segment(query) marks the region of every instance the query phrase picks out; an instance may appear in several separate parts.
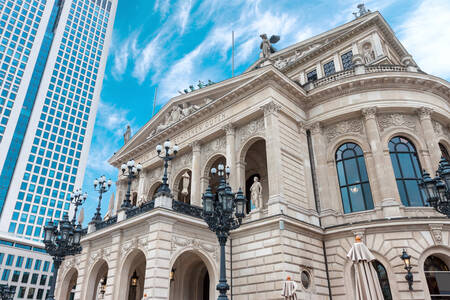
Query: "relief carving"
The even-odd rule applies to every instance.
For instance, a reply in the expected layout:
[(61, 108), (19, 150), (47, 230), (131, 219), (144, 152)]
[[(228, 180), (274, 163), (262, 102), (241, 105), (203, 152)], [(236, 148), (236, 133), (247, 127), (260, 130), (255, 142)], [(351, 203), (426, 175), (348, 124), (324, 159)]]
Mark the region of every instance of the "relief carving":
[(91, 254), (89, 261), (90, 265), (92, 265), (97, 261), (100, 259), (102, 259), (106, 261), (109, 261), (109, 259), (111, 252), (111, 248), (107, 247), (109, 248), (101, 248), (97, 250), (92, 253)]
[(202, 144), (201, 150), (201, 154), (202, 162), (206, 161), (213, 153), (220, 152), (220, 153), (224, 152), (224, 149), (226, 149), (226, 136), (222, 136), (218, 138), (203, 145)]
[(200, 107), (196, 105), (192, 105), (188, 103), (184, 103), (180, 106), (181, 105), (176, 105), (168, 112), (164, 114), (163, 121), (151, 132), (149, 137), (151, 137), (156, 134), (162, 131), (181, 120), (187, 117), (198, 110)]
[(431, 114), (433, 110), (430, 108), (424, 107), (420, 107), (417, 112), (418, 112), (418, 117), (419, 115), (420, 120), (430, 119), (431, 118)]
[(356, 119), (354, 120), (349, 120), (340, 122), (329, 126), (325, 128), (324, 132), (326, 137), (329, 143), (331, 141), (339, 136), (344, 135), (350, 133), (361, 135), (363, 134), (363, 125), (361, 121), (362, 120)]
[(135, 237), (132, 239), (127, 241), (122, 245), (121, 250), (121, 254), (122, 260), (131, 250), (136, 249), (144, 249), (149, 252), (149, 239), (146, 237)]
[(450, 138), (450, 130), (447, 129), (444, 125), (437, 121), (435, 121), (433, 120), (432, 122), (434, 130), (437, 136), (445, 136), (449, 138)]
[(383, 131), (389, 128), (394, 127), (405, 127), (414, 130), (416, 129), (416, 125), (414, 117), (410, 115), (407, 115), (396, 113), (392, 114), (382, 114), (378, 119), (378, 125), (380, 129), (380, 131)]
[(274, 63), (274, 66), (278, 69), (282, 69), (285, 67), (294, 63), (308, 54), (316, 49), (320, 47), (328, 42), (328, 38), (324, 43), (317, 43), (310, 45), (298, 50), (296, 50), (294, 54), (290, 56), (283, 58), (279, 57)]
[(176, 175), (175, 174), (180, 170), (186, 168), (190, 168), (192, 164), (192, 152), (188, 152), (190, 153), (186, 153), (178, 157), (172, 161), (172, 174)]
[(375, 53), (373, 49), (372, 44), (369, 42), (367, 41), (362, 44), (361, 49), (362, 56), (365, 64), (369, 64), (375, 60)]
[(260, 118), (252, 121), (241, 127), (237, 130), (237, 133), (239, 137), (240, 145), (244, 142), (250, 137), (257, 134), (263, 134), (264, 136), (265, 130), (264, 118)]
[(172, 253), (181, 248), (188, 248), (199, 249), (209, 253), (213, 256), (213, 258), (217, 260), (218, 259), (218, 255), (217, 251), (218, 247), (214, 244), (206, 243), (204, 241), (197, 239), (178, 236), (173, 236), (172, 239), (171, 247)]
[(443, 226), (439, 224), (430, 224), (429, 227), (432, 234), (433, 239), (436, 245), (442, 244), (442, 228)]

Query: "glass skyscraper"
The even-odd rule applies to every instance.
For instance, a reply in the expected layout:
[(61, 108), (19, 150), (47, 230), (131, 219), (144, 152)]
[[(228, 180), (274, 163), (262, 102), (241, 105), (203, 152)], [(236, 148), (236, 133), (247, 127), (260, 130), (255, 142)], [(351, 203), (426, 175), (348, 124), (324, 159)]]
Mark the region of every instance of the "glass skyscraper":
[(82, 184), (101, 89), (117, 4), (117, 0), (0, 0), (0, 271), (0, 284), (9, 284), (17, 287), (16, 299), (43, 299), (47, 290), (51, 270), (50, 259), (42, 250), (43, 227), (49, 219), (59, 220), (70, 208), (69, 193)]

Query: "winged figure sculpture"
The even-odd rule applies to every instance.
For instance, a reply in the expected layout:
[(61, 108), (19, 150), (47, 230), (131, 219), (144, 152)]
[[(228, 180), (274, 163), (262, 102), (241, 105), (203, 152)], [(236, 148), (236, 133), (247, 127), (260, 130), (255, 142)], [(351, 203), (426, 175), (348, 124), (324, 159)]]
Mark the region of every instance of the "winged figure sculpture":
[(271, 55), (269, 54), (276, 52), (276, 50), (272, 45), (276, 43), (280, 40), (280, 36), (278, 35), (272, 35), (269, 40), (266, 33), (260, 35), (260, 36), (262, 40), (260, 46), (261, 51), (262, 49), (262, 57), (267, 58)]

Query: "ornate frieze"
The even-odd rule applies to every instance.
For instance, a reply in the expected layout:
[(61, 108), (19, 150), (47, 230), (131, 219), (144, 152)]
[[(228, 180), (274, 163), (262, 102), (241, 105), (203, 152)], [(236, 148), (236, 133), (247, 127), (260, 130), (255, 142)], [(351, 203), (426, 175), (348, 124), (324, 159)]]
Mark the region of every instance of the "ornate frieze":
[(189, 152), (177, 157), (171, 162), (172, 164), (172, 174), (176, 175), (175, 174), (182, 169), (187, 168), (191, 168), (192, 164), (192, 152)]
[(111, 248), (109, 247), (105, 247), (107, 248), (101, 248), (97, 250), (92, 252), (90, 256), (89, 261), (90, 265), (92, 265), (97, 261), (100, 259), (102, 259), (106, 261), (109, 261), (110, 256), (111, 252)]
[(328, 143), (329, 142), (340, 136), (345, 135), (350, 133), (353, 134), (362, 135), (363, 133), (363, 125), (361, 120), (359, 119), (356, 119), (352, 120), (348, 120), (344, 121), (328, 126), (324, 129), (324, 133), (327, 138)]
[(200, 107), (196, 105), (191, 105), (188, 103), (184, 103), (180, 106), (181, 105), (176, 105), (172, 107), (172, 108), (169, 112), (165, 113), (163, 117), (163, 121), (158, 124), (155, 129), (151, 132), (149, 137), (150, 137), (166, 129), (172, 125), (176, 123), (182, 119), (187, 117), (199, 109)]
[(258, 119), (252, 120), (252, 121), (239, 128), (238, 127), (237, 133), (238, 139), (240, 143), (241, 144), (246, 141), (249, 137), (256, 135), (264, 135), (265, 131), (265, 126), (263, 117)]
[(206, 161), (212, 154), (217, 153), (222, 153), (225, 151), (226, 147), (226, 136), (222, 136), (205, 144), (201, 146), (201, 156), (202, 162)]
[(275, 60), (274, 65), (277, 69), (282, 69), (285, 67), (294, 63), (316, 49), (320, 47), (324, 44), (328, 42), (328, 40), (327, 40), (322, 43), (315, 43), (307, 46), (301, 49), (296, 50), (292, 55), (283, 58), (279, 57)]
[(449, 128), (445, 127), (444, 125), (437, 121), (433, 120), (432, 122), (434, 130), (437, 136), (445, 136), (449, 138), (450, 138), (450, 132)]
[(193, 137), (197, 136), (207, 130), (223, 122), (227, 117), (226, 112), (215, 115), (209, 119), (189, 129), (181, 131), (180, 134), (173, 138), (173, 142), (177, 144), (180, 144), (184, 142)]
[(123, 243), (121, 249), (121, 254), (122, 260), (131, 250), (135, 249), (139, 249), (147, 251), (149, 251), (149, 238), (147, 237), (134, 237), (134, 238)]
[(218, 259), (217, 246), (213, 244), (204, 242), (204, 241), (194, 238), (185, 237), (173, 235), (172, 238), (171, 247), (172, 253), (180, 249), (187, 248), (199, 249), (211, 254), (213, 258), (217, 260)]
[(378, 117), (378, 124), (380, 131), (384, 131), (385, 130), (392, 127), (405, 127), (414, 130), (416, 129), (416, 125), (415, 118), (411, 115), (402, 114), (398, 113), (393, 113), (395, 114), (383, 114)]

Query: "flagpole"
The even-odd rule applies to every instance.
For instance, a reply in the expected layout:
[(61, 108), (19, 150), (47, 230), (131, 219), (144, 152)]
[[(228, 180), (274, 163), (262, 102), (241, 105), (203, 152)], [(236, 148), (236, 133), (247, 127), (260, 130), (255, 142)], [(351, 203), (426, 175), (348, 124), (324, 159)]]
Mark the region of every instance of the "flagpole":
[(234, 38), (234, 31), (232, 31), (232, 77), (234, 77), (234, 49), (235, 45)]
[(157, 95), (157, 87), (155, 87), (155, 91), (153, 105), (152, 113), (152, 117), (154, 116), (156, 103)]

